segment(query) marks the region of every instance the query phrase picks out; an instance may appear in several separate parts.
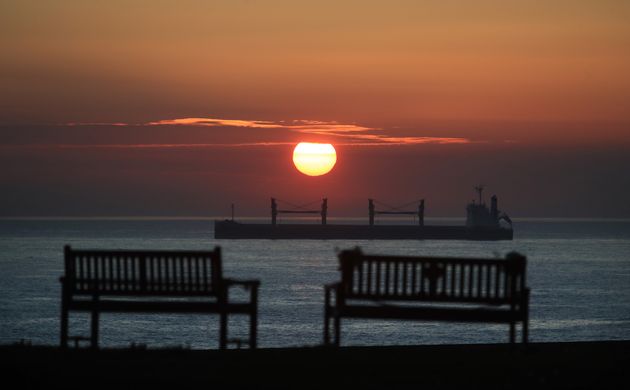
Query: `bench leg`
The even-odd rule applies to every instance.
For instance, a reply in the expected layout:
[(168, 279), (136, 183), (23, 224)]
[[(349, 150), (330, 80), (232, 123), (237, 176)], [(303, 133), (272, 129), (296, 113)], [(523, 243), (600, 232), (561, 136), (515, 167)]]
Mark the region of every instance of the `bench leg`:
[(510, 322), (510, 331), (509, 335), (510, 343), (514, 345), (515, 341), (516, 326), (515, 322)]
[(255, 308), (250, 316), (250, 335), (249, 344), (251, 349), (253, 349), (257, 348), (257, 311)]
[(326, 288), (325, 291), (324, 315), (324, 326), (323, 341), (324, 345), (330, 345), (330, 294), (329, 289)]
[(256, 286), (251, 288), (250, 300), (252, 307), (251, 306), (250, 323), (250, 332), (249, 337), (250, 335), (249, 343), (250, 349), (257, 349), (257, 325), (258, 303), (258, 286)]
[(60, 344), (61, 348), (67, 348), (68, 336), (68, 326), (69, 328), (68, 320), (69, 315), (67, 305), (64, 298), (62, 302), (61, 309), (60, 340)]
[(334, 334), (335, 341), (334, 339), (335, 346), (339, 347), (340, 345), (340, 316), (336, 315), (334, 317), (334, 329), (335, 335)]
[(324, 328), (323, 341), (324, 345), (329, 345), (330, 343), (330, 320), (329, 315), (328, 308), (325, 308), (324, 319)]
[(525, 344), (529, 343), (528, 342), (528, 319), (526, 319), (523, 321), (522, 334), (522, 342)]
[(219, 345), (219, 349), (226, 349), (227, 347), (227, 342), (228, 322), (228, 318), (227, 313), (224, 312), (220, 313)]
[(93, 310), (91, 314), (91, 347), (94, 349), (98, 349), (98, 345), (99, 323), (99, 313), (97, 310)]

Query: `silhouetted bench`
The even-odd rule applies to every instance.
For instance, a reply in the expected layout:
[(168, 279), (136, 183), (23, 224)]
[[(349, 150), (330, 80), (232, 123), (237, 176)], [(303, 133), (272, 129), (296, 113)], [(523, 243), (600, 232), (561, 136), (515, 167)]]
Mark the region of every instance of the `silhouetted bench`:
[[(365, 255), (357, 248), (343, 251), (339, 254), (341, 281), (325, 286), (325, 310), (324, 343), (330, 344), (330, 321), (333, 320), (335, 345), (340, 345), (340, 334), (341, 318), (367, 318), (502, 323), (510, 324), (510, 343), (515, 343), (516, 323), (522, 323), (522, 341), (527, 344), (528, 334), (529, 290), (526, 286), (526, 258), (514, 252), (507, 255), (505, 259), (443, 258)], [(333, 292), (335, 297), (334, 304), (330, 298)]]
[[(240, 281), (224, 278), (222, 272), (221, 248), (217, 247), (212, 251), (138, 251), (116, 250), (74, 250), (65, 246), (65, 275), (61, 278), (62, 288), (61, 321), (61, 347), (67, 347), (68, 337), (68, 317), (70, 311), (91, 312), (91, 344), (95, 349), (98, 345), (99, 313), (104, 312), (175, 313), (215, 313), (220, 315), (219, 344), (221, 349), (227, 348), (228, 314), (245, 314), (250, 316), (249, 341), (250, 348), (256, 348), (257, 328), (257, 300), (259, 281), (255, 280)], [(241, 286), (250, 291), (249, 302), (230, 302), (228, 293), (231, 286)]]

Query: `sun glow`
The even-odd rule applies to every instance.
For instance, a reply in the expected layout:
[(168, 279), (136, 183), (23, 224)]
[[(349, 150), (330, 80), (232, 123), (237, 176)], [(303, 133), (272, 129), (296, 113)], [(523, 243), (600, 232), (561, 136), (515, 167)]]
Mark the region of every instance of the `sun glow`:
[(318, 176), (323, 175), (331, 171), (335, 164), (337, 159), (335, 148), (330, 144), (300, 142), (295, 148), (293, 154), (293, 161), (296, 168), (302, 173), (309, 176)]

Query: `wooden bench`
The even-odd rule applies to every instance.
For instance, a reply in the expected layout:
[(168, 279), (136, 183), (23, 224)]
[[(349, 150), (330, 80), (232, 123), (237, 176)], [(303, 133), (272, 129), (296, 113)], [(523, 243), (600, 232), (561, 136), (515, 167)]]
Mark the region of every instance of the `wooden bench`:
[[(65, 275), (60, 279), (62, 284), (61, 321), (61, 347), (66, 348), (68, 341), (68, 319), (70, 311), (91, 312), (91, 344), (94, 349), (98, 347), (99, 313), (104, 312), (175, 313), (215, 313), (220, 315), (219, 343), (220, 349), (226, 349), (228, 340), (228, 314), (244, 314), (250, 316), (249, 339), (249, 348), (256, 348), (257, 328), (257, 300), (259, 281), (255, 280), (242, 281), (223, 278), (222, 270), (221, 248), (217, 247), (212, 251), (142, 251), (120, 250), (75, 250), (66, 245), (65, 250)], [(233, 286), (241, 286), (250, 292), (248, 302), (229, 302), (229, 289)]]
[[(367, 318), (502, 323), (509, 324), (509, 341), (515, 343), (516, 323), (522, 323), (522, 342), (527, 343), (528, 336), (529, 290), (526, 286), (526, 258), (514, 252), (507, 255), (505, 259), (444, 258), (364, 255), (359, 248), (343, 251), (339, 254), (341, 281), (325, 286), (324, 343), (330, 345), (330, 320), (334, 321), (334, 345), (340, 346), (341, 318)], [(336, 298), (333, 304), (332, 295)]]

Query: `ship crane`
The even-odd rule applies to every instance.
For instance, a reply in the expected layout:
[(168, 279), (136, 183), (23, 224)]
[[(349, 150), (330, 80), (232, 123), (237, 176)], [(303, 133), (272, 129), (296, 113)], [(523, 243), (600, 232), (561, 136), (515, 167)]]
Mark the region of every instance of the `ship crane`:
[[(418, 215), (418, 220), (419, 226), (424, 226), (424, 199), (419, 200), (421, 201), (416, 201), (397, 207), (388, 206), (381, 202), (376, 201), (373, 199), (368, 199), (369, 221), (369, 225), (372, 226), (374, 225), (375, 215)], [(417, 211), (402, 210), (402, 208), (407, 206), (417, 202), (419, 202)], [(385, 206), (389, 207), (389, 210), (376, 210), (375, 203), (379, 203)]]
[[(278, 214), (320, 214), (321, 218), (321, 224), (326, 226), (327, 222), (327, 211), (328, 207), (327, 198), (322, 198), (321, 209), (319, 210), (310, 210), (305, 208), (312, 205), (320, 201), (315, 201), (307, 204), (301, 205), (295, 205), (288, 202), (280, 200), (275, 198), (271, 198), (271, 219), (272, 225), (277, 225), (277, 218)], [(293, 209), (278, 209), (278, 201), (285, 203), (293, 207)]]

